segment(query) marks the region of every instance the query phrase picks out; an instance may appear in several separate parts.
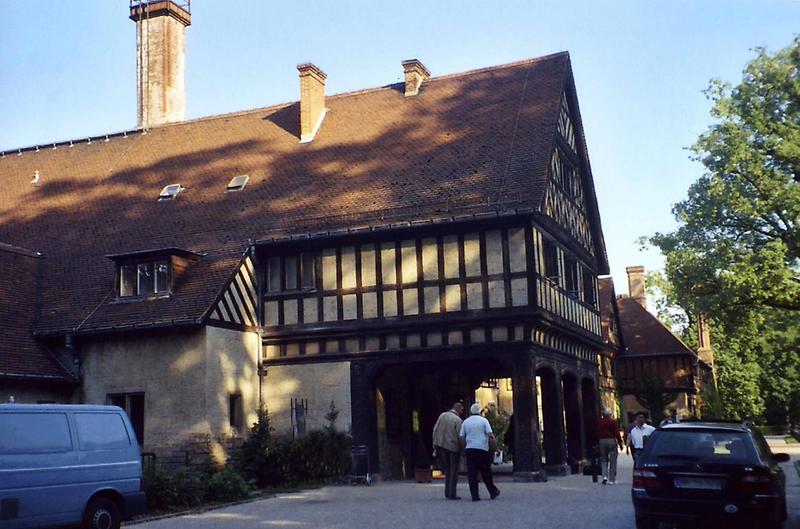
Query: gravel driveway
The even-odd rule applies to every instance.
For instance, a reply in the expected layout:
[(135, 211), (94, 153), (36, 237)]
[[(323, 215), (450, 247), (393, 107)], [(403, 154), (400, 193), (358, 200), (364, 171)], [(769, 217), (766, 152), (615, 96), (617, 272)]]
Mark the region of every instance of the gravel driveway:
[[(188, 515), (132, 525), (137, 529), (248, 529), (278, 527), (297, 528), (342, 529), (448, 528), (463, 529), (494, 527), (510, 528), (565, 529), (596, 529), (601, 528), (634, 529), (633, 511), (630, 498), (631, 476), (631, 458), (620, 453), (620, 479), (616, 486), (594, 484), (590, 477), (572, 476), (553, 478), (547, 483), (514, 483), (507, 479), (499, 478), (497, 483), (503, 494), (492, 502), (482, 485), (481, 493), (485, 501), (471, 502), (465, 479), (459, 482), (459, 493), (464, 499), (460, 501), (446, 501), (443, 496), (443, 482), (428, 484), (397, 482), (382, 483), (371, 486), (335, 486), (298, 493), (281, 494), (275, 497), (198, 514)], [(788, 481), (790, 520), (785, 529), (800, 529), (800, 479), (791, 464), (785, 464)], [(787, 445), (780, 440), (771, 440), (775, 451), (790, 451), (794, 460), (800, 458), (800, 445)]]

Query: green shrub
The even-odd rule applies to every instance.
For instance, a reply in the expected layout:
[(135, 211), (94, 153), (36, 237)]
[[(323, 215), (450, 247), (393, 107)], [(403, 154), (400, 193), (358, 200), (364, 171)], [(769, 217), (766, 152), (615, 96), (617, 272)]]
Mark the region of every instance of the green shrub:
[(146, 495), (147, 505), (149, 511), (154, 511), (168, 510), (174, 508), (178, 501), (178, 493), (176, 481), (173, 475), (156, 467), (152, 467), (143, 473), (143, 489)]
[(277, 439), (273, 436), (266, 410), (259, 410), (259, 421), (254, 424), (248, 437), (234, 456), (234, 467), (246, 478), (254, 479), (259, 487), (290, 485), (313, 481), (318, 482), (341, 476), (347, 473), (350, 467), (350, 440), (347, 435), (336, 430), (334, 425), (339, 413), (331, 402), (331, 409), (326, 416), (329, 423), (324, 429), (310, 432), (306, 436), (295, 439)]
[(227, 468), (212, 475), (207, 484), (206, 495), (206, 500), (214, 502), (225, 502), (236, 501), (247, 498), (254, 489), (254, 481), (244, 479), (237, 471)]
[(181, 469), (175, 472), (171, 472), (155, 467), (143, 473), (143, 489), (146, 493), (148, 509), (157, 511), (172, 510), (183, 507), (189, 507), (198, 505), (203, 502), (206, 495), (206, 485), (202, 475), (190, 469)]

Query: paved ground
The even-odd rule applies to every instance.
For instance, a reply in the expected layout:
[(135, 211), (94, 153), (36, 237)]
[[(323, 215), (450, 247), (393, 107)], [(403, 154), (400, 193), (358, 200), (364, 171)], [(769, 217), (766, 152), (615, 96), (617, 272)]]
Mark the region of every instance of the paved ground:
[[(261, 529), (273, 527), (343, 529), (393, 529), (402, 527), (471, 529), (488, 527), (554, 529), (634, 529), (633, 511), (630, 499), (631, 475), (631, 458), (620, 453), (620, 478), (617, 486), (604, 486), (593, 483), (590, 477), (576, 476), (553, 478), (547, 483), (515, 483), (501, 478), (497, 483), (503, 494), (496, 500), (489, 501), (485, 489), (480, 490), (484, 500), (480, 502), (468, 501), (469, 493), (465, 482), (459, 483), (459, 493), (464, 499), (460, 501), (448, 501), (443, 498), (442, 482), (426, 485), (403, 482), (392, 482), (366, 486), (341, 486), (290, 494), (199, 514), (161, 520), (135, 525), (136, 529), (214, 529), (222, 526), (228, 529)], [(790, 464), (785, 464), (788, 481), (790, 520), (785, 529), (800, 529), (800, 479)], [(789, 446), (779, 440), (774, 440), (774, 451), (791, 451), (794, 459), (800, 459), (800, 445)]]

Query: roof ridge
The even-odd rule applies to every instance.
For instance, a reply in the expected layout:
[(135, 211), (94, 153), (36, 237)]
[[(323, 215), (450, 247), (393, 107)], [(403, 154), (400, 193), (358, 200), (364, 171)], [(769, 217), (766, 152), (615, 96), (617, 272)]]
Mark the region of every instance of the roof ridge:
[(634, 298), (629, 295), (621, 295), (617, 300), (630, 300), (643, 311), (653, 320), (677, 340), (687, 351), (696, 356), (697, 356), (697, 352), (690, 347), (655, 315), (651, 312)]
[[(188, 124), (232, 117), (254, 113), (281, 109), (297, 104), (299, 99), (275, 104), (193, 118), (146, 128), (131, 128), (109, 133), (30, 145), (23, 147), (0, 150), (1, 158), (16, 154), (43, 149), (78, 144), (95, 140), (104, 140), (136, 133), (145, 134), (149, 131), (166, 129)], [(441, 81), (483, 73), (538, 63), (564, 56), (569, 57), (569, 51), (561, 51), (542, 56), (519, 60), (503, 64), (479, 68), (437, 76), (426, 79), (425, 83)], [(342, 92), (326, 96), (326, 99), (336, 99), (386, 90), (390, 90), (403, 83), (392, 83), (385, 85)]]

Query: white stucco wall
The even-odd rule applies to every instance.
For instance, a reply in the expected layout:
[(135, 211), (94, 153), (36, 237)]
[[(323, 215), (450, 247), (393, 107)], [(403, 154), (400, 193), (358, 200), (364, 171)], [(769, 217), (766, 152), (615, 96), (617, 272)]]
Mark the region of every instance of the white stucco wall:
[(308, 404), (306, 420), (306, 431), (320, 429), (328, 424), (324, 417), (329, 411), (332, 400), (340, 413), (336, 422), (337, 430), (350, 432), (351, 420), (350, 370), (350, 363), (345, 361), (295, 365), (269, 366), (267, 375), (263, 380), (262, 393), (270, 418), (270, 424), (278, 435), (292, 433), (291, 398), (306, 399)]
[(107, 395), (115, 393), (145, 393), (145, 417), (144, 450), (158, 452), (168, 446), (176, 446), (204, 435), (211, 436), (212, 454), (219, 463), (225, 456), (220, 439), (238, 432), (231, 431), (228, 414), (228, 396), (236, 392), (242, 394), (245, 423), (242, 434), (254, 420), (258, 404), (258, 385), (257, 362), (260, 349), (258, 334), (211, 327), (187, 331), (167, 331), (150, 334), (138, 333), (125, 336), (106, 336), (81, 343), (78, 348), (82, 358), (82, 402), (102, 405), (107, 402)]

